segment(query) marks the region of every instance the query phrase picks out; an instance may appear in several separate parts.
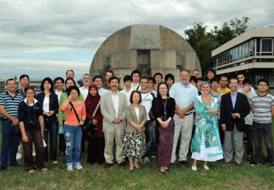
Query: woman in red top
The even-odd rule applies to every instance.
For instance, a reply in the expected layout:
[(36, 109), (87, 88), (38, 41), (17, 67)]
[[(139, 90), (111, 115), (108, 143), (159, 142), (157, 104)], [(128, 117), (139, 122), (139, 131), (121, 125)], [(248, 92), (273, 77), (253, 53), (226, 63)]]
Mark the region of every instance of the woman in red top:
[[(87, 117), (87, 120), (91, 122), (94, 126), (97, 126), (95, 128), (91, 128), (88, 141), (89, 141), (88, 151), (88, 155), (87, 160), (90, 164), (94, 164), (96, 161), (99, 165), (100, 164), (104, 162), (104, 134), (102, 130), (102, 123), (103, 117), (101, 113), (99, 103), (100, 99), (100, 95), (98, 93), (98, 89), (96, 85), (93, 84), (89, 86), (89, 93), (85, 101)], [(97, 105), (98, 105), (98, 109), (96, 110)]]

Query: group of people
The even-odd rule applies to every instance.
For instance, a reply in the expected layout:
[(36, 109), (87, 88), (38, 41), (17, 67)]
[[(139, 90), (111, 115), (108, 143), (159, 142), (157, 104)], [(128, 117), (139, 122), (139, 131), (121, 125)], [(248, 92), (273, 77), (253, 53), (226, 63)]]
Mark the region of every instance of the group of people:
[[(128, 159), (129, 165), (129, 172), (139, 168), (139, 162), (149, 162), (151, 157), (157, 157), (157, 166), (162, 174), (168, 171), (171, 164), (175, 164), (178, 155), (179, 163), (185, 166), (189, 165), (187, 161), (189, 149), (192, 153), (192, 170), (197, 171), (197, 161), (204, 161), (203, 168), (209, 170), (208, 162), (213, 162), (224, 159), (225, 164), (231, 164), (235, 150), (235, 166), (241, 166), (244, 153), (244, 132), (247, 138), (246, 149), (246, 155), (252, 166), (264, 164), (265, 160), (262, 149), (262, 138), (264, 138), (267, 149), (267, 158), (271, 166), (274, 167), (274, 156), (271, 124), (274, 113), (274, 97), (267, 93), (269, 86), (268, 80), (260, 79), (257, 83), (258, 95), (254, 90), (252, 81), (242, 74), (229, 78), (224, 75), (217, 79), (214, 69), (208, 70), (206, 79), (199, 78), (199, 70), (190, 71), (183, 69), (180, 73), (180, 82), (175, 83), (175, 77), (171, 74), (167, 74), (164, 78), (161, 73), (155, 73), (154, 77), (142, 77), (138, 70), (134, 70), (123, 78), (124, 88), (121, 88), (120, 79), (114, 75), (113, 70), (108, 70), (105, 75), (105, 84), (102, 75), (95, 75), (92, 80), (88, 74), (83, 75), (83, 86), (79, 88), (74, 80), (74, 70), (67, 70), (65, 79), (58, 77), (53, 80), (47, 76), (41, 83), (41, 92), (37, 94), (32, 86), (28, 86), (29, 80), (29, 75), (22, 75), (19, 80), (21, 88), (17, 90), (17, 81), (11, 78), (6, 81), (6, 91), (0, 95), (0, 108), (2, 127), (1, 170), (7, 169), (9, 160), (9, 166), (19, 166), (15, 156), (20, 153), (20, 145), (21, 138), (24, 151), (24, 170), (32, 174), (37, 166), (43, 173), (47, 171), (46, 163), (50, 161), (55, 164), (57, 163), (57, 144), (59, 144), (60, 155), (65, 155), (67, 170), (82, 169), (81, 154), (86, 150), (84, 141), (88, 140), (87, 155), (87, 162), (91, 164), (100, 164), (105, 163), (106, 168), (111, 167), (115, 161), (121, 166), (125, 166)], [(253, 140), (255, 144), (255, 155), (253, 149)]]

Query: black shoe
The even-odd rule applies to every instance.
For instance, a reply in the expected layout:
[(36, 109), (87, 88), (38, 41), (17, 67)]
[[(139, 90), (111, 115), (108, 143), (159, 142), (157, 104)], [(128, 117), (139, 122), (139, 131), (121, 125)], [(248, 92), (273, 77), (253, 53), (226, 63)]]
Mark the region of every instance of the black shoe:
[(120, 166), (124, 167), (126, 164), (126, 162), (122, 162), (118, 164), (120, 165), (118, 166)]
[(16, 166), (14, 167), (19, 166), (23, 166), (17, 162), (14, 164), (10, 164), (10, 166)]
[(189, 166), (188, 162), (186, 161), (180, 161), (179, 163), (185, 166)]
[(0, 171), (7, 170), (7, 167), (0, 167)]
[(247, 155), (247, 159), (246, 157), (247, 161), (249, 161), (251, 164), (253, 161), (253, 156), (254, 155), (251, 154)]
[(107, 163), (106, 163), (104, 167), (106, 168), (110, 168), (112, 165), (113, 164)]
[(256, 162), (257, 161), (253, 161), (251, 164), (251, 166), (259, 166), (261, 164)]
[(274, 168), (274, 164), (271, 164), (271, 168)]

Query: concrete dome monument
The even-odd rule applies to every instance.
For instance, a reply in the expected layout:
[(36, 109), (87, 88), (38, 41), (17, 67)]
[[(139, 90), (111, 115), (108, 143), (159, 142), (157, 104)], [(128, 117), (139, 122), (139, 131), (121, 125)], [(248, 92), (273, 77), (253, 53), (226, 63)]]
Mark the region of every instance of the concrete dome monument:
[(165, 75), (170, 72), (175, 76), (175, 80), (179, 82), (180, 69), (190, 69), (188, 70), (198, 69), (201, 74), (201, 69), (198, 57), (187, 41), (177, 33), (170, 29), (160, 25), (130, 25), (115, 32), (104, 41), (99, 48), (93, 58), (90, 69), (90, 74), (92, 77), (96, 75), (104, 75), (107, 69), (112, 69), (116, 76), (122, 79), (126, 75), (130, 75), (133, 69), (138, 69), (142, 74), (142, 76), (153, 76), (157, 71)]

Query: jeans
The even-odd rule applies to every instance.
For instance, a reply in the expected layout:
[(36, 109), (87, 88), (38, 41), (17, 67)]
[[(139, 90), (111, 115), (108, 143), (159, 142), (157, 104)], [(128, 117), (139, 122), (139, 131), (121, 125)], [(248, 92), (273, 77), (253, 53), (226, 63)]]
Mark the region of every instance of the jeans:
[[(76, 126), (64, 125), (64, 135), (66, 143), (66, 165), (69, 166), (77, 166), (81, 164), (81, 159), (80, 161), (81, 155), (81, 149), (82, 131), (81, 126)], [(73, 158), (73, 148), (75, 149), (74, 156), (74, 161)]]
[(245, 132), (247, 140), (246, 147), (246, 154), (249, 155), (253, 155), (253, 133), (252, 135), (253, 131), (253, 126), (251, 125), (246, 125), (244, 132)]
[(154, 126), (153, 129), (153, 135), (152, 144), (151, 151), (151, 155), (156, 155), (157, 151), (156, 134), (155, 130), (156, 130)]
[(2, 139), (1, 158), (1, 167), (6, 167), (7, 169), (8, 163), (8, 155), (9, 157), (9, 164), (12, 165), (17, 163), (16, 158), (16, 154), (18, 150), (18, 147), (20, 143), (21, 137), (15, 130), (16, 128), (18, 131), (18, 126), (10, 126), (12, 125), (12, 121), (8, 120), (4, 120), (3, 122), (2, 120)]
[(274, 160), (273, 159), (274, 157), (273, 152), (274, 154), (273, 147), (273, 143), (272, 132), (271, 123), (266, 124), (262, 124), (254, 122), (253, 123), (253, 135), (255, 142), (255, 161), (258, 163), (263, 163), (263, 159), (262, 142), (262, 136), (264, 139), (267, 150), (268, 159), (270, 163), (270, 164), (274, 164)]
[(147, 121), (145, 125), (146, 129), (145, 131), (146, 141), (146, 152), (144, 157), (148, 156), (151, 149), (153, 138), (153, 121), (149, 120), (151, 121)]
[[(59, 150), (61, 153), (65, 153), (66, 145), (65, 141), (64, 134), (59, 134)], [(63, 126), (61, 127), (64, 127), (64, 121), (61, 122), (63, 122)]]
[(51, 123), (51, 127), (50, 131), (44, 132), (44, 139), (47, 145), (45, 148), (44, 146), (44, 157), (45, 161), (48, 161), (48, 147), (49, 147), (48, 140), (48, 135), (50, 135), (50, 160), (52, 161), (57, 160), (57, 136), (58, 130), (57, 123), (58, 122), (54, 121)]

